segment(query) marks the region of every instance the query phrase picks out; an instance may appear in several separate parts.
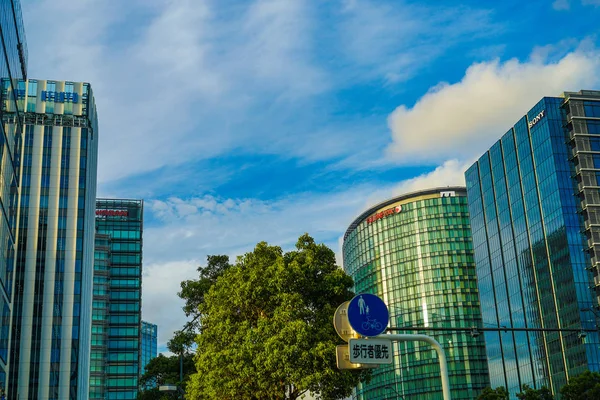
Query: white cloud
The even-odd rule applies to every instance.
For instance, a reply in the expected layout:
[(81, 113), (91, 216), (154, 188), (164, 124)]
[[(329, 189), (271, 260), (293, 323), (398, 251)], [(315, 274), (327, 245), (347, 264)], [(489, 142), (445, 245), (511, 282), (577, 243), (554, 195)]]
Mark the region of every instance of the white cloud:
[(564, 91), (576, 91), (580, 89), (593, 89), (600, 81), (600, 54), (595, 48), (589, 49), (586, 44), (554, 61), (547, 58), (548, 49), (534, 51), (530, 60), (524, 63), (514, 59), (504, 62), (497, 60), (474, 64), (469, 67), (461, 81), (453, 84), (442, 82), (432, 88), (411, 107), (399, 106), (390, 116), (388, 122), (393, 134), (393, 143), (388, 149), (388, 154), (403, 163), (416, 162), (439, 162), (451, 157), (461, 159), (470, 158), (485, 150), (495, 141), (543, 96), (558, 96)]
[(566, 10), (570, 9), (570, 4), (569, 0), (555, 0), (552, 5), (555, 10)]
[(400, 195), (420, 190), (429, 189), (437, 187), (456, 186), (465, 186), (465, 181), (464, 174), (467, 168), (471, 166), (475, 160), (464, 162), (455, 159), (446, 161), (432, 171), (407, 180), (402, 181), (394, 190), (395, 195)]
[(585, 5), (589, 5), (600, 6), (600, 0), (582, 0), (582, 4)]

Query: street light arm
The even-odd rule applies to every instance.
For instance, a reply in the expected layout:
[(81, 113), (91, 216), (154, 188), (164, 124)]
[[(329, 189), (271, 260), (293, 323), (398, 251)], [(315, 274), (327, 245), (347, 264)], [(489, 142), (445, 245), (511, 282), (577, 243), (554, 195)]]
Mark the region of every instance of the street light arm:
[(451, 400), (448, 369), (447, 364), (447, 360), (443, 349), (438, 341), (433, 338), (426, 335), (418, 334), (383, 334), (375, 337), (381, 339), (388, 339), (394, 341), (421, 341), (430, 344), (436, 351), (438, 355), (440, 367), (443, 396), (444, 400)]

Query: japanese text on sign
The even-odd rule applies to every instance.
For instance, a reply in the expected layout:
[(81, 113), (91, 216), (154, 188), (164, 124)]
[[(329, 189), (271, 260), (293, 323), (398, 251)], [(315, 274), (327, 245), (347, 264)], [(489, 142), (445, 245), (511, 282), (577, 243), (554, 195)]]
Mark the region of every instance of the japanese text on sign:
[(387, 364), (392, 362), (392, 352), (391, 341), (386, 339), (350, 339), (349, 344), (350, 356), (350, 360), (352, 363), (373, 364)]
[(387, 345), (368, 345), (364, 344), (360, 345), (355, 343), (352, 349), (353, 353), (353, 358), (360, 358), (381, 359), (385, 359), (389, 358), (389, 349)]

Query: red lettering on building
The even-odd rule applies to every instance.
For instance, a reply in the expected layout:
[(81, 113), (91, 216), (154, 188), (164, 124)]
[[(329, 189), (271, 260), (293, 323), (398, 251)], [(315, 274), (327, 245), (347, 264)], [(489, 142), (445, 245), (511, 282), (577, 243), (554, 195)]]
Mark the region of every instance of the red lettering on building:
[(397, 206), (392, 208), (376, 213), (366, 219), (367, 223), (370, 224), (378, 220), (382, 219), (391, 215), (399, 213), (403, 210), (401, 206)]
[(103, 217), (110, 216), (118, 216), (127, 217), (128, 215), (128, 210), (116, 210), (102, 209), (98, 209), (100, 210), (96, 210), (96, 215), (99, 216), (105, 216)]

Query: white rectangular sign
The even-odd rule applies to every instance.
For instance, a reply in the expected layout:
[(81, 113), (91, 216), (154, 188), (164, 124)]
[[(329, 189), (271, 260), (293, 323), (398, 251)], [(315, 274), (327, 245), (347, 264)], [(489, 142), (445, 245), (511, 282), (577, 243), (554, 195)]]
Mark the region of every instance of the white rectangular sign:
[(350, 363), (371, 364), (392, 364), (392, 344), (391, 340), (385, 339), (350, 339), (349, 342)]

